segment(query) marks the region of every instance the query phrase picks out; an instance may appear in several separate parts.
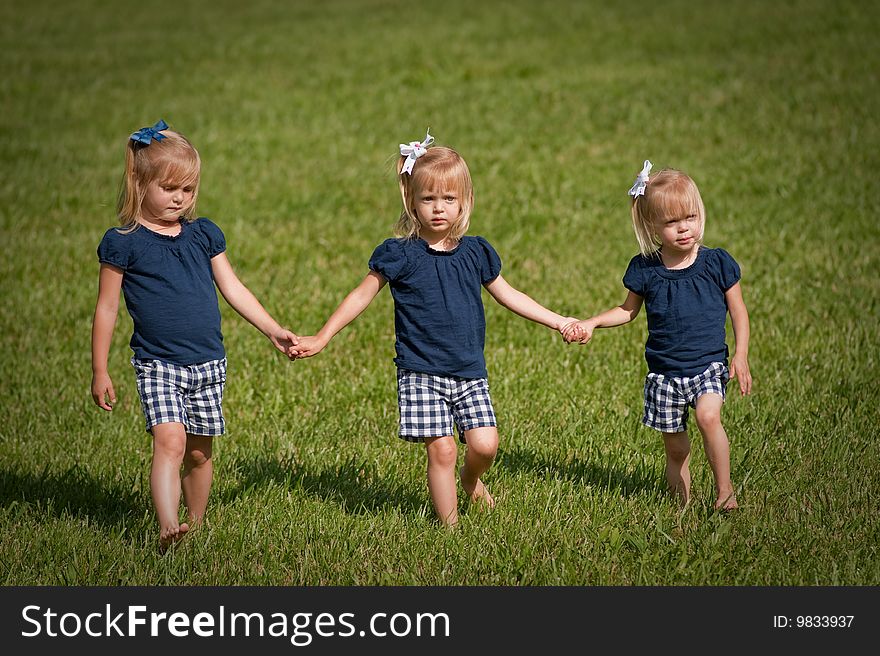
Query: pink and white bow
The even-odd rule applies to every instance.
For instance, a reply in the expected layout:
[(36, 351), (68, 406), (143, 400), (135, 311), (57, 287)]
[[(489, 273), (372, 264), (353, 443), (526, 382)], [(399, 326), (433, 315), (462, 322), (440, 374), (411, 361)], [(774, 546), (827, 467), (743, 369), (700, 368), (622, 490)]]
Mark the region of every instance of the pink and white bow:
[(649, 175), (652, 168), (652, 164), (649, 160), (645, 160), (642, 171), (638, 175), (633, 186), (629, 189), (628, 194), (634, 198), (644, 194), (649, 179)]
[(413, 167), (417, 159), (426, 153), (428, 148), (434, 141), (434, 137), (430, 135), (428, 129), (424, 140), (420, 142), (418, 141), (409, 142), (408, 144), (400, 144), (400, 155), (406, 157), (406, 159), (402, 168), (402, 173), (404, 172), (411, 175)]

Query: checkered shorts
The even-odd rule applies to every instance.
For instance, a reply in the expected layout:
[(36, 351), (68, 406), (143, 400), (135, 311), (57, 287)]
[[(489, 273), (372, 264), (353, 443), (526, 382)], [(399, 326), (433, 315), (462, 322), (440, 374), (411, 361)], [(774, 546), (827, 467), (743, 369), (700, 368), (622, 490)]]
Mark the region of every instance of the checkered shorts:
[(705, 394), (713, 393), (724, 397), (729, 375), (728, 369), (722, 362), (714, 362), (702, 373), (692, 377), (672, 377), (654, 373), (648, 373), (644, 389), (644, 414), (642, 422), (647, 426), (666, 433), (686, 431), (688, 416), (688, 406), (696, 408), (696, 399)]
[(147, 360), (132, 358), (131, 362), (136, 372), (138, 389), (146, 422), (146, 429), (149, 433), (154, 425), (170, 422), (182, 423), (189, 434), (204, 436), (217, 436), (224, 434), (225, 424), (222, 412), (222, 400), (226, 377), (226, 358), (193, 365), (183, 366), (157, 360)]
[(465, 442), (463, 432), (478, 427), (496, 426), (496, 421), (489, 392), (487, 379), (467, 379), (415, 372), (398, 369), (398, 398), (400, 414), (399, 437), (413, 443), (428, 438), (453, 435), (453, 423), (458, 429), (460, 442)]

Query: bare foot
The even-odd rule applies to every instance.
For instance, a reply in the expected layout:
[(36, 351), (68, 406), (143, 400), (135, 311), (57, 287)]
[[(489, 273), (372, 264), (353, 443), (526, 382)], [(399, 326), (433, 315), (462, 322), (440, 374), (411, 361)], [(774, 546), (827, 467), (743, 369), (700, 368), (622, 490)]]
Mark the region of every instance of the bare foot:
[(680, 486), (678, 487), (667, 487), (667, 490), (670, 494), (675, 496), (678, 502), (680, 511), (682, 512), (686, 511), (690, 503), (690, 497), (689, 492)]
[(719, 510), (723, 512), (726, 512), (738, 509), (738, 504), (734, 494), (731, 491), (731, 493), (720, 495), (714, 505), (715, 510)]
[(477, 479), (476, 484), (472, 487), (468, 486), (462, 478), (462, 487), (468, 495), (470, 502), (477, 504), (482, 505), (491, 509), (495, 507), (495, 501), (485, 486), (480, 479)]
[(163, 530), (160, 534), (160, 551), (165, 552), (170, 547), (180, 541), (189, 530), (189, 525), (186, 523), (181, 523), (178, 527), (170, 528)]

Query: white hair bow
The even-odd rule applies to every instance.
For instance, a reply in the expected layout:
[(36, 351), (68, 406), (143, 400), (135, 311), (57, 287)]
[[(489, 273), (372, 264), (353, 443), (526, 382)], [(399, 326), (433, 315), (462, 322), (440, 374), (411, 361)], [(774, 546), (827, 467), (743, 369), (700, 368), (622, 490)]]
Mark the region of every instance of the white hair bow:
[(648, 160), (644, 160), (643, 168), (636, 178), (635, 182), (627, 193), (635, 198), (644, 194), (646, 186), (648, 182), (650, 172), (653, 164)]
[(409, 144), (400, 144), (400, 155), (407, 157), (402, 168), (402, 173), (404, 172), (411, 175), (413, 167), (417, 159), (427, 152), (427, 147), (431, 145), (434, 141), (434, 137), (430, 135), (428, 129), (424, 140), (420, 142), (417, 141), (409, 142)]

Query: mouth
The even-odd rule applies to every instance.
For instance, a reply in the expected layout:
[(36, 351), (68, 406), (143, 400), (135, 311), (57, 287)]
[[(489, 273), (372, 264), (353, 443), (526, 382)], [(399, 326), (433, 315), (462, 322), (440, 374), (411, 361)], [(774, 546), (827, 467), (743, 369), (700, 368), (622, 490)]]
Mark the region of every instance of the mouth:
[(684, 245), (689, 243), (694, 239), (691, 237), (684, 237), (686, 238), (681, 238), (677, 240), (676, 239), (676, 243)]

